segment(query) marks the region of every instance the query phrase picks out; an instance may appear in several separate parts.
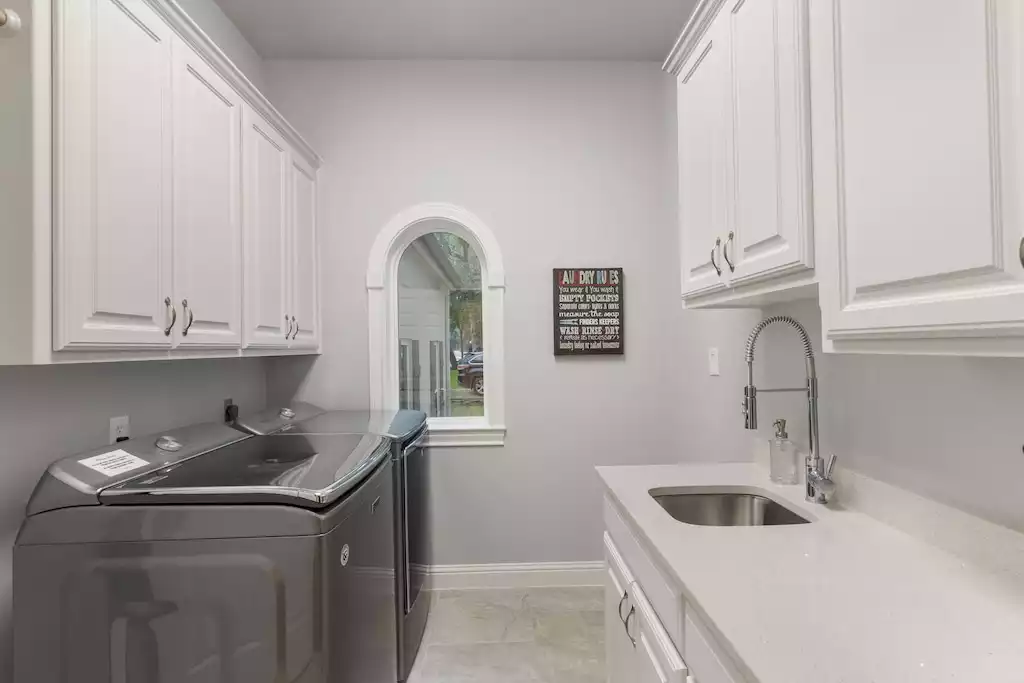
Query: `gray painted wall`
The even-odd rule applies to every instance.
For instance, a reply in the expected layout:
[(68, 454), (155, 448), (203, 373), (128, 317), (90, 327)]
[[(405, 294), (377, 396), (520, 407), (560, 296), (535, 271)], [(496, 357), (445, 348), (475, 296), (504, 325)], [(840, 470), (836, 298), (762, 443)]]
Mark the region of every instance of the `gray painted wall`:
[[(1024, 467), (1021, 389), (1024, 385), (1024, 360), (1016, 359), (819, 354), (821, 442), (825, 453), (836, 452), (842, 464), (865, 474), (1024, 532)], [(801, 353), (792, 331), (773, 325), (758, 344), (757, 361), (767, 382), (799, 383), (804, 374)], [(759, 406), (762, 439), (769, 439), (771, 420), (783, 415), (795, 424), (803, 441), (806, 435), (804, 405), (799, 397), (762, 396)], [(819, 350), (821, 321), (816, 301), (802, 301), (765, 309), (764, 315), (791, 314), (807, 327)]]
[(264, 91), (263, 61), (230, 19), (222, 11), (214, 0), (175, 0), (182, 8), (224, 52), (258, 89)]
[(11, 547), (24, 514), (25, 503), (46, 466), (53, 460), (107, 444), (110, 416), (129, 415), (133, 435), (139, 436), (182, 425), (222, 419), (224, 398), (231, 397), (245, 411), (262, 409), (265, 405), (265, 372), (262, 358), (163, 362), (103, 363), (64, 366), (0, 367), (0, 437), (3, 471), (0, 481), (0, 665), (0, 680), (7, 680), (10, 670)]
[[(675, 84), (653, 64), (608, 64), (467, 62), (268, 62), (265, 71), (272, 100), (327, 160), (321, 184), (324, 355), (318, 360), (275, 359), (268, 368), (270, 396), (280, 400), (296, 395), (334, 407), (364, 407), (368, 401), (365, 273), (371, 244), (391, 215), (424, 200), (452, 202), (475, 212), (491, 227), (500, 243), (506, 265), (507, 443), (502, 449), (436, 449), (432, 459), (434, 564), (595, 560), (601, 558), (601, 493), (593, 465), (671, 462), (684, 458), (743, 459), (749, 455), (749, 437), (731, 423), (721, 432), (724, 414), (735, 415), (742, 381), (735, 372), (751, 313), (718, 313), (702, 319), (680, 311), (675, 184)], [(626, 268), (626, 355), (621, 358), (553, 358), (551, 268), (602, 265)], [(729, 377), (707, 378), (705, 343), (721, 344)]]

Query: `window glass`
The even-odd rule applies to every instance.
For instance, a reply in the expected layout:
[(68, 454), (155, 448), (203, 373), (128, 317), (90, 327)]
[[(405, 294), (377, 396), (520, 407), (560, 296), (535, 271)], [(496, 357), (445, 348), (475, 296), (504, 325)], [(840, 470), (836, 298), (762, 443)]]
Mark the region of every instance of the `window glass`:
[(483, 358), (484, 346), (480, 262), (473, 248), (459, 236), (445, 232), (434, 232), (419, 238), (402, 254), (398, 270), (399, 364), (400, 406), (424, 410), (431, 418), (484, 416), (484, 392), (485, 376)]

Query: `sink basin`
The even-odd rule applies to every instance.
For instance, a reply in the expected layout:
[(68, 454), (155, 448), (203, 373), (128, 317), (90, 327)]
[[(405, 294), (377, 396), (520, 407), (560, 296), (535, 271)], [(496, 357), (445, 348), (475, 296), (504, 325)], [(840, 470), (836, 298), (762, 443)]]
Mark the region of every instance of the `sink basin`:
[(655, 501), (675, 519), (686, 524), (706, 526), (765, 526), (803, 524), (811, 521), (767, 497), (749, 493), (704, 493), (700, 492), (688, 493), (661, 493), (656, 490), (650, 493)]

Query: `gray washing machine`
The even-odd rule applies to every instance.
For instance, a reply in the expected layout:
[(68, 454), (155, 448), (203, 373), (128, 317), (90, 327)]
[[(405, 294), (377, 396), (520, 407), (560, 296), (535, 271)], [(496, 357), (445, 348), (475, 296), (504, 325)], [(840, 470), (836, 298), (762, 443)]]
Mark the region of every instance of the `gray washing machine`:
[(397, 657), (398, 681), (405, 681), (410, 673), (422, 640), (430, 607), (429, 595), (424, 590), (427, 568), (430, 563), (428, 450), (425, 446), (427, 416), (424, 412), (409, 410), (385, 411), (326, 411), (311, 404), (296, 402), (286, 407), (264, 411), (235, 421), (236, 428), (247, 433), (262, 435), (274, 434), (309, 435), (348, 434), (375, 434), (391, 438), (395, 471), (394, 507), (397, 570), (395, 591), (397, 624)]
[(223, 424), (205, 424), (136, 439), (53, 463), (36, 488), (14, 548), (15, 683), (393, 683), (396, 679), (395, 560), (391, 440), (373, 434), (248, 436)]

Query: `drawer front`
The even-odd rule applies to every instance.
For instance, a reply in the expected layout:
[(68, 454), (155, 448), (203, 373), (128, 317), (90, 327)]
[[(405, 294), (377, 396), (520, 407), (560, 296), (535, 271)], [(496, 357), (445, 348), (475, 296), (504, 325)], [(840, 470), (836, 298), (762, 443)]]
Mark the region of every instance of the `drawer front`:
[(641, 586), (646, 597), (676, 648), (681, 650), (683, 643), (683, 600), (681, 590), (676, 588), (655, 565), (620, 514), (615, 504), (606, 496), (604, 504), (605, 525), (609, 535), (635, 581)]
[(637, 619), (637, 631), (635, 646), (639, 654), (638, 673), (643, 683), (686, 683), (688, 672), (687, 667), (660, 621), (643, 590), (638, 584), (634, 583), (632, 590)]
[(685, 617), (684, 630), (684, 644), (682, 650), (694, 678), (701, 683), (741, 683), (744, 679), (738, 675), (731, 672), (731, 665), (719, 657), (710, 643), (703, 626), (699, 626), (688, 613)]

